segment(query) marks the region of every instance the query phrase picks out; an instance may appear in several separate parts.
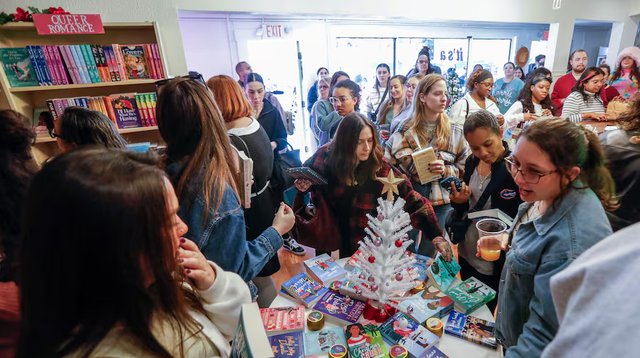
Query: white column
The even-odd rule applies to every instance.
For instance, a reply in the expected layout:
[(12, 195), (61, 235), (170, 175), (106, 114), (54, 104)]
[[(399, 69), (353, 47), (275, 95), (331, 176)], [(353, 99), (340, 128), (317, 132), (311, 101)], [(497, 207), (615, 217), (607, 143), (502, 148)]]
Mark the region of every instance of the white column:
[(552, 71), (554, 80), (558, 78), (566, 73), (566, 65), (569, 58), (571, 44), (573, 35), (574, 25), (574, 20), (569, 21), (563, 21), (559, 23), (551, 23), (549, 28), (548, 47), (548, 53), (545, 62), (545, 66)]

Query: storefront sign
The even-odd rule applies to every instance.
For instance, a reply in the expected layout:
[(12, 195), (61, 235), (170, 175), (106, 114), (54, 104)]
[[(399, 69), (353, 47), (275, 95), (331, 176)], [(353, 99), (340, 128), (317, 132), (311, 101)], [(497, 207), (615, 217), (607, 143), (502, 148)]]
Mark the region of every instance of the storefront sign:
[(83, 34), (105, 34), (100, 15), (98, 14), (33, 14), (33, 20), (39, 35)]

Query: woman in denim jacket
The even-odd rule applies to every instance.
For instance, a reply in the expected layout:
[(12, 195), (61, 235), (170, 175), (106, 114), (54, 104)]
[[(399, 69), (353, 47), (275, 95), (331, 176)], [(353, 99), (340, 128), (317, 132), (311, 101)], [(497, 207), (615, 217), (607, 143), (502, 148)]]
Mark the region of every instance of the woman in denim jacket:
[[(196, 243), (207, 259), (213, 261), (225, 270), (237, 273), (248, 283), (255, 277), (283, 244), (282, 235), (292, 229), (295, 219), (289, 206), (281, 204), (271, 226), (250, 242), (246, 240), (244, 213), (238, 197), (238, 180), (236, 176), (237, 158), (231, 147), (221, 115), (207, 87), (191, 78), (176, 78), (159, 87), (157, 106), (157, 119), (160, 132), (167, 145), (167, 172), (176, 189), (180, 204), (179, 215), (191, 229), (185, 236)], [(254, 299), (257, 293), (255, 286), (251, 282), (250, 286)]]
[(496, 338), (506, 351), (505, 357), (539, 357), (547, 344), (552, 340), (558, 329), (558, 322), (551, 295), (550, 277), (565, 268), (583, 252), (612, 233), (605, 211), (616, 206), (613, 181), (609, 172), (604, 165), (603, 151), (594, 133), (564, 119), (556, 118), (546, 121), (536, 121), (522, 133), (510, 158), (505, 158), (509, 170), (519, 188), (520, 196), (524, 202), (520, 207), (514, 226), (507, 239), (498, 236), (481, 238), (478, 243), (478, 248), (500, 248), (508, 252), (501, 277), (496, 328)]

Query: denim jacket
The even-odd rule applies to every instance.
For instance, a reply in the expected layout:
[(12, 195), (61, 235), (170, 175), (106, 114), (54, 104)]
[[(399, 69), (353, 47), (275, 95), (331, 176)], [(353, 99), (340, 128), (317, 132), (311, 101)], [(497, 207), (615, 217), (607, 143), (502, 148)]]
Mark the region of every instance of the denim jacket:
[[(507, 349), (504, 357), (538, 357), (556, 334), (559, 325), (551, 295), (550, 278), (565, 268), (583, 252), (612, 233), (611, 228), (602, 205), (598, 198), (592, 190), (571, 188), (555, 209), (551, 208), (546, 214), (536, 220), (522, 223), (515, 236), (511, 234), (511, 244), (501, 277), (496, 325), (496, 338)], [(520, 206), (516, 222), (526, 212), (531, 204), (523, 202)], [(579, 186), (580, 182), (573, 185)]]
[[(178, 214), (183, 221), (188, 225), (189, 229), (185, 236), (196, 243), (205, 257), (219, 265), (223, 270), (237, 273), (248, 283), (254, 298), (258, 291), (251, 281), (261, 270), (264, 266), (283, 244), (283, 239), (271, 225), (256, 238), (251, 241), (247, 241), (244, 216), (244, 212), (236, 195), (231, 187), (227, 185), (224, 191), (218, 210), (214, 210), (214, 198), (212, 197), (208, 212), (207, 221), (203, 221), (205, 204), (203, 192), (199, 189), (194, 198), (188, 202), (181, 198)], [(181, 168), (175, 163), (166, 168), (171, 178), (171, 173), (179, 173)], [(197, 179), (191, 181), (187, 186), (188, 190), (198, 186), (201, 180)]]

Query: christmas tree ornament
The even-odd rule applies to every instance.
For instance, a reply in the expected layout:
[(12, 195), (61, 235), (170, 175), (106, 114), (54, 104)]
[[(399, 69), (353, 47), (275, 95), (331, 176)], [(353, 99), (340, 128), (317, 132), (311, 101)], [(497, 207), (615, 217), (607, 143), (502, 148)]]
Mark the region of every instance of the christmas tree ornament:
[(374, 282), (375, 280), (376, 279), (372, 276), (369, 276), (368, 279), (369, 282)]
[(403, 243), (403, 240), (399, 239), (395, 241), (395, 246), (397, 247), (401, 247)]
[(396, 281), (402, 281), (403, 277), (401, 273), (397, 273), (395, 276)]
[(375, 257), (373, 256), (369, 256), (367, 260), (368, 260), (369, 263), (374, 263), (375, 261)]
[[(376, 180), (380, 181), (383, 185), (382, 194), (387, 194), (387, 201), (393, 201), (393, 194), (399, 195), (398, 184), (404, 181), (404, 178), (396, 178), (393, 170), (389, 170), (388, 177), (377, 177)], [(378, 221), (384, 221), (385, 213), (378, 213), (382, 215), (383, 219)]]

